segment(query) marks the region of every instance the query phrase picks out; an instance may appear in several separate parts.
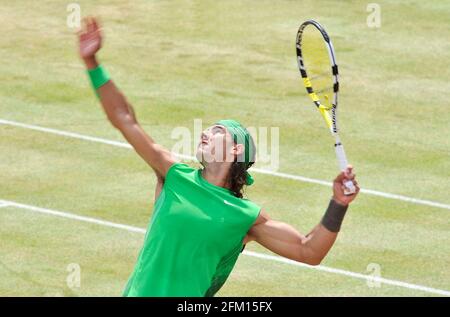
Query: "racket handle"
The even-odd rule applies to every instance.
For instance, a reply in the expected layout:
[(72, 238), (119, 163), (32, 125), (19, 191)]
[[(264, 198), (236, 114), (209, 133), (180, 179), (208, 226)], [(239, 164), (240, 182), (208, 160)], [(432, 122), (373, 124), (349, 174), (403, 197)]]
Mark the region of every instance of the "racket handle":
[[(339, 139), (336, 139), (335, 148), (336, 156), (338, 160), (340, 170), (343, 171), (347, 168), (348, 163), (343, 146)], [(347, 195), (351, 195), (355, 193), (356, 189), (352, 181), (348, 180), (343, 183), (344, 187), (344, 194)]]

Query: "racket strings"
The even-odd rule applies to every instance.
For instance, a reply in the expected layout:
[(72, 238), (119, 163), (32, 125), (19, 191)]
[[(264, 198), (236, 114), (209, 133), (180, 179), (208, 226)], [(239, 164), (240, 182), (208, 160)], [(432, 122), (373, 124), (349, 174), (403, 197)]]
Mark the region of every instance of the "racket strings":
[(330, 74), (330, 72), (328, 71), (324, 71), (326, 72), (323, 72), (319, 74), (314, 74), (311, 76), (310, 77), (311, 80), (322, 78), (328, 78)]
[(309, 95), (321, 104), (323, 110), (328, 110), (332, 108), (329, 96), (333, 96), (333, 81), (332, 72), (330, 68), (329, 54), (324, 42), (322, 36), (318, 30), (308, 25), (303, 31), (303, 36), (301, 39), (301, 46), (302, 60), (305, 72), (307, 74), (308, 82), (310, 86), (310, 91), (314, 91), (314, 95)]
[(328, 36), (321, 26), (315, 21), (309, 20), (301, 25), (297, 34), (297, 58), (300, 72), (306, 89), (309, 96), (322, 115), (333, 134), (337, 133), (337, 95), (339, 90), (338, 71), (334, 55), (334, 49)]

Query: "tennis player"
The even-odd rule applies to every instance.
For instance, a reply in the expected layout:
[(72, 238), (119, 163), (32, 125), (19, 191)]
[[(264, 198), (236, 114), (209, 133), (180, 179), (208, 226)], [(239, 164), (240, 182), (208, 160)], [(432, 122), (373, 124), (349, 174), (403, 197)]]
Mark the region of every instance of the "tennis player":
[[(255, 160), (255, 147), (253, 139), (245, 127), (235, 120), (221, 120), (202, 132), (197, 151), (197, 157), (203, 168), (196, 169), (180, 162), (169, 151), (158, 144), (143, 130), (136, 119), (133, 109), (111, 79), (104, 67), (97, 61), (96, 54), (102, 46), (102, 36), (97, 21), (93, 18), (86, 18), (79, 33), (79, 53), (86, 66), (89, 77), (109, 120), (121, 133), (153, 170), (157, 178), (154, 209), (137, 262), (124, 291), (123, 296), (213, 296), (224, 284), (246, 244), (254, 240), (271, 251), (286, 258), (311, 265), (318, 265), (333, 246), (350, 202), (354, 200), (359, 190), (351, 165), (337, 176), (333, 184), (333, 194), (322, 220), (306, 235), (301, 234), (291, 225), (271, 219), (267, 212), (255, 203), (243, 197), (243, 188), (254, 183), (248, 171)], [(357, 190), (355, 194), (348, 196), (344, 195), (342, 183), (347, 180), (353, 181)]]

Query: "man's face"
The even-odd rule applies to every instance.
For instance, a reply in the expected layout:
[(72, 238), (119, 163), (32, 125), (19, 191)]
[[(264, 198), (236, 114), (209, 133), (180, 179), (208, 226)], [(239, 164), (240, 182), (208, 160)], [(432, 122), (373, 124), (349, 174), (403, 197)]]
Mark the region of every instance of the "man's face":
[(202, 164), (214, 162), (233, 162), (235, 155), (235, 145), (230, 134), (223, 125), (213, 125), (202, 132), (197, 149), (196, 157)]

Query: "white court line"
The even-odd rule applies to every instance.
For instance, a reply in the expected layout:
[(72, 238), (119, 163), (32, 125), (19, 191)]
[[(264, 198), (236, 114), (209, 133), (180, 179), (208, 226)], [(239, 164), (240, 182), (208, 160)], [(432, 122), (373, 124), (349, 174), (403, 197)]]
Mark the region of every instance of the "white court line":
[(5, 202), (0, 202), (0, 208), (6, 207), (10, 206), (10, 204)]
[(16, 202), (0, 200), (0, 207), (3, 203), (8, 206), (24, 209), (36, 212), (70, 219), (75, 220), (92, 223), (115, 228), (122, 229), (133, 232), (145, 233), (145, 229), (135, 227), (111, 222), (98, 219), (90, 217), (82, 216), (66, 212), (59, 211), (28, 205), (16, 203)]
[[(132, 148), (130, 144), (124, 142), (116, 141), (95, 137), (49, 128), (26, 124), (18, 122), (0, 119), (0, 124), (8, 125), (44, 132), (62, 136), (94, 142), (112, 145), (114, 146), (126, 148)], [(439, 208), (450, 210), (450, 205), (438, 202), (427, 200), (419, 199), (411, 197), (362, 188), (360, 192), (381, 197), (403, 201), (410, 203), (429, 206)], [(289, 179), (310, 183), (318, 184), (327, 186), (331, 186), (331, 182), (285, 173), (277, 172), (256, 168), (252, 168), (252, 170), (258, 173)], [(195, 157), (173, 153), (182, 159), (195, 160)]]
[[(321, 265), (317, 266), (312, 266), (277, 256), (269, 255), (245, 250), (242, 254), (249, 256), (259, 258), (266, 260), (274, 261), (300, 267), (346, 276), (373, 282), (377, 282), (390, 285), (439, 295), (450, 296), (450, 291), (443, 290), (394, 280), (357, 273), (340, 269), (337, 269)], [(7, 204), (13, 207), (24, 209), (44, 214), (66, 218), (100, 225), (110, 227), (126, 230), (127, 231), (145, 234), (146, 230), (142, 228), (121, 224), (85, 216), (80, 216), (72, 213), (59, 211), (18, 203), (12, 201), (0, 200), (0, 204)]]

